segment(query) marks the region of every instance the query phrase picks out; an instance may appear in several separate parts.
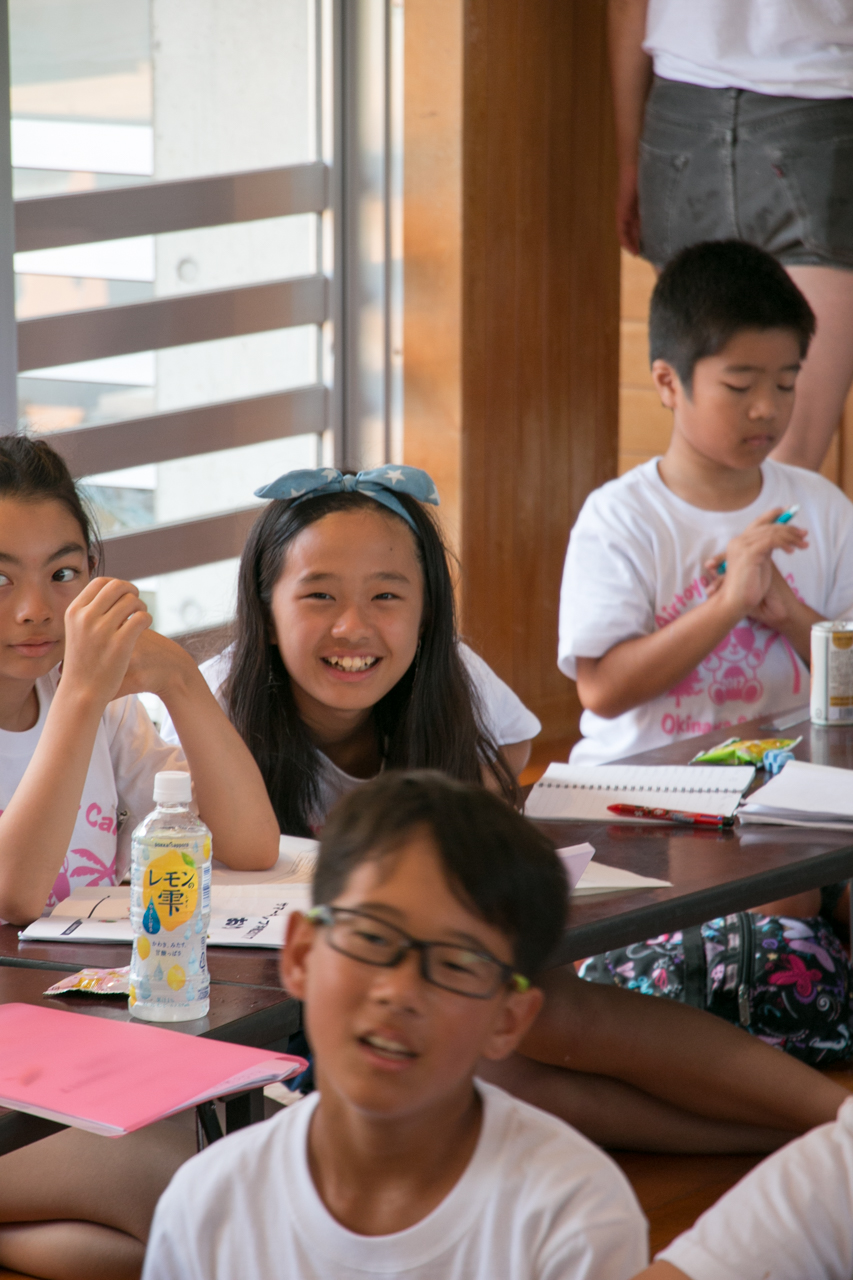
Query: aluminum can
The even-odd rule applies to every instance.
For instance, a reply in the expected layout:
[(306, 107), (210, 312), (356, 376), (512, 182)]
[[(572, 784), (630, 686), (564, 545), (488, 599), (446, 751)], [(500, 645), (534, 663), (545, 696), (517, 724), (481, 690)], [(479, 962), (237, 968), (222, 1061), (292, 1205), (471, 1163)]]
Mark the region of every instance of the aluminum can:
[(811, 697), (810, 702), (811, 722), (824, 725), (853, 723), (853, 621), (825, 621), (811, 625)]

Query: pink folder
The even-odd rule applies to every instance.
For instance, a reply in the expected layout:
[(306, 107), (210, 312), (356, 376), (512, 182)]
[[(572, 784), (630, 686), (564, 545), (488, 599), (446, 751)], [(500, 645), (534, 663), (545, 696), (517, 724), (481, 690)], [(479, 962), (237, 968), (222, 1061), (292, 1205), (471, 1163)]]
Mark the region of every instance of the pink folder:
[(0, 1005), (0, 1105), (108, 1136), (120, 1136), (212, 1098), (257, 1087), (294, 1076), (307, 1066), (305, 1059), (153, 1027), (20, 1003)]

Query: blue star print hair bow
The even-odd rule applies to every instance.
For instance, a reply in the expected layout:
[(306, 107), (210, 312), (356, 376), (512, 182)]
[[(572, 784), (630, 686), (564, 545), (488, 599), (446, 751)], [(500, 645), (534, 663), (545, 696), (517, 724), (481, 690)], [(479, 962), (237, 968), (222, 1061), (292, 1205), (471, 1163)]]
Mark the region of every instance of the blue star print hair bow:
[(295, 503), (323, 495), (354, 491), (364, 493), (402, 517), (417, 534), (414, 521), (396, 497), (395, 493), (403, 493), (424, 503), (439, 505), (439, 496), (432, 478), (423, 470), (409, 466), (388, 464), (352, 476), (331, 468), (291, 471), (255, 491), (255, 496), (270, 499), (287, 500)]

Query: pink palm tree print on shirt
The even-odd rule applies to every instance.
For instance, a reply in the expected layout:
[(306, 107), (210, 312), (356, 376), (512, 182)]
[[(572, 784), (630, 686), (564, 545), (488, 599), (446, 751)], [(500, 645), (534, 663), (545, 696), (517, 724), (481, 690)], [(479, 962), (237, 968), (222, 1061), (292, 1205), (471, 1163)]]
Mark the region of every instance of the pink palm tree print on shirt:
[[(81, 887), (94, 887), (101, 884), (115, 884), (115, 853), (110, 864), (106, 864), (101, 858), (90, 850), (83, 848), (71, 849), (66, 855), (46, 905), (52, 907), (69, 896), (72, 890), (82, 877), (88, 877)], [(85, 860), (83, 865), (70, 865), (76, 858)], [(75, 886), (71, 885), (71, 879), (76, 880)]]

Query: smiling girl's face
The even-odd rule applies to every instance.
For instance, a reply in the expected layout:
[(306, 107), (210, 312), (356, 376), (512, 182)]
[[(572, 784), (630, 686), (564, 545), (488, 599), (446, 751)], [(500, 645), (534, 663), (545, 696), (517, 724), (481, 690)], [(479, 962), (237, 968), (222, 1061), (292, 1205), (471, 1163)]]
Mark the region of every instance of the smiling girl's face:
[(327, 724), (330, 714), (355, 724), (399, 681), (414, 660), (419, 639), (424, 601), (424, 585), (414, 535), (402, 520), (377, 508), (332, 512), (304, 529), (287, 548), (282, 572), (272, 592), (271, 610), (275, 641), (290, 677), (299, 714), (309, 724)]

